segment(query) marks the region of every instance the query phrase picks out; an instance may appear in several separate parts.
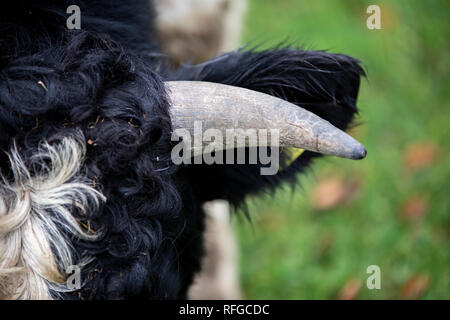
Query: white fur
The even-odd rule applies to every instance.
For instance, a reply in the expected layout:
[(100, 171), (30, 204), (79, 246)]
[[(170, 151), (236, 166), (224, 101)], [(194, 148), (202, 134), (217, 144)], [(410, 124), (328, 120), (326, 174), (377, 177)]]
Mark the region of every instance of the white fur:
[(23, 159), (14, 145), (9, 155), (12, 171), (14, 175), (12, 181), (2, 177), (3, 183), (0, 184), (0, 299), (51, 299), (50, 290), (58, 291), (67, 290), (65, 283), (66, 277), (64, 273), (67, 267), (75, 263), (82, 264), (89, 261), (73, 261), (71, 247), (63, 231), (69, 235), (89, 239), (94, 239), (97, 235), (82, 228), (72, 214), (76, 208), (82, 212), (96, 210), (101, 201), (105, 201), (104, 196), (94, 189), (80, 171), (82, 167), (85, 150), (84, 137), (64, 138), (54, 145), (42, 143), (40, 150), (29, 159)]

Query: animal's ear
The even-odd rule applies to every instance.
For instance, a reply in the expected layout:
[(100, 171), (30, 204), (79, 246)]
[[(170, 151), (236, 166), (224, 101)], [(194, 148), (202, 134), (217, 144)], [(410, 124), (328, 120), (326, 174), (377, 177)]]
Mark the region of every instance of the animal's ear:
[[(304, 108), (326, 120), (342, 130), (349, 127), (358, 111), (356, 104), (360, 83), (360, 79), (364, 72), (357, 59), (341, 54), (333, 54), (321, 51), (304, 51), (287, 48), (260, 52), (241, 52), (229, 54), (197, 67), (187, 67), (181, 71), (179, 80), (195, 80), (215, 82), (241, 87), (274, 95)], [(206, 200), (221, 198), (229, 200), (235, 204), (239, 204), (247, 194), (275, 188), (283, 181), (296, 181), (296, 175), (310, 165), (312, 159), (320, 155), (313, 152), (304, 152), (294, 160), (289, 150), (280, 150), (280, 171), (275, 175), (265, 176), (261, 174), (261, 164), (253, 164), (194, 165), (186, 168), (190, 176), (195, 191), (198, 196)]]
[(259, 52), (247, 51), (227, 54), (196, 67), (186, 67), (179, 72), (179, 77), (185, 80), (194, 80), (214, 82), (232, 85), (266, 93), (280, 97), (295, 104), (297, 104), (329, 121), (337, 127), (344, 129), (349, 125), (357, 111), (356, 102), (360, 84), (360, 78), (366, 74), (361, 66), (360, 61), (347, 55), (330, 53), (323, 51), (309, 51), (286, 48)]
[(300, 105), (330, 122), (338, 128), (345, 129), (351, 124), (358, 111), (356, 104), (360, 85), (360, 78), (366, 75), (360, 64), (359, 60), (349, 56), (341, 54), (333, 54), (321, 51), (300, 51), (294, 54), (290, 50), (289, 59), (283, 63), (292, 64), (293, 69), (289, 74), (289, 78), (288, 82), (292, 84), (283, 90), (284, 98)]

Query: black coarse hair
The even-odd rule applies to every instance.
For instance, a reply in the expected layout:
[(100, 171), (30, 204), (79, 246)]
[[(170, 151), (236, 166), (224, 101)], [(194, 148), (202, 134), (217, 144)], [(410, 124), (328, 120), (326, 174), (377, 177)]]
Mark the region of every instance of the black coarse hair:
[[(212, 199), (226, 199), (236, 206), (242, 205), (247, 195), (274, 189), (284, 181), (295, 182), (297, 174), (303, 172), (318, 155), (313, 152), (305, 152), (290, 164), (288, 150), (281, 151), (282, 170), (275, 176), (260, 176), (260, 165), (174, 165), (170, 158), (174, 143), (171, 139), (172, 127), (169, 112), (170, 103), (164, 85), (166, 80), (196, 80), (228, 84), (275, 95), (305, 108), (343, 129), (350, 126), (357, 112), (356, 101), (361, 77), (364, 73), (357, 60), (346, 55), (284, 47), (271, 50), (242, 50), (226, 54), (203, 64), (172, 70), (161, 53), (153, 31), (154, 14), (149, 0), (75, 1), (30, 1), (16, 0), (13, 5), (0, 4), (0, 133), (0, 167), (3, 175), (11, 175), (6, 152), (16, 143), (25, 159), (37, 151), (41, 141), (55, 142), (62, 136), (70, 136), (81, 130), (86, 140), (87, 152), (84, 166), (86, 175), (108, 200), (97, 210), (89, 213), (89, 221), (93, 230), (101, 230), (101, 237), (94, 241), (72, 238), (75, 259), (87, 254), (96, 260), (83, 270), (83, 288), (57, 296), (68, 299), (121, 299), (140, 298), (167, 299), (184, 298), (195, 273), (199, 271), (203, 248), (204, 213), (201, 204)], [(82, 30), (70, 30), (66, 28), (67, 6), (79, 4), (82, 14)]]

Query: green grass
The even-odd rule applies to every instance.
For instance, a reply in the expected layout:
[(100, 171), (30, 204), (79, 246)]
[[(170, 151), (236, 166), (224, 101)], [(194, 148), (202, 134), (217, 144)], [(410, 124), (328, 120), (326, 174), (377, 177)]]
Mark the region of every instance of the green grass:
[[(450, 168), (449, 164), (450, 118), (450, 25), (449, 20), (450, 4), (446, 1), (375, 1), (382, 9), (382, 30), (367, 30), (366, 25), (366, 7), (374, 1), (353, 1), (251, 0), (246, 22), (245, 42), (264, 42), (263, 47), (268, 48), (284, 40), (313, 49), (321, 49), (348, 54), (360, 59), (367, 68), (369, 80), (362, 83), (359, 101), (362, 125), (352, 132), (368, 149), (368, 158), (359, 162), (330, 158), (316, 162), (311, 173), (300, 178), (302, 187), (292, 192), (286, 189), (278, 192), (274, 197), (249, 199), (252, 224), (239, 219), (233, 221), (239, 238), (241, 275), (245, 297), (255, 299), (333, 299), (350, 279), (361, 279), (362, 285), (357, 297), (363, 299), (402, 298), (401, 291), (405, 281), (415, 274), (422, 274), (429, 277), (429, 285), (420, 297), (426, 299), (450, 299)], [(338, 173), (345, 178), (357, 178), (361, 184), (361, 192), (353, 202), (324, 211), (315, 211), (311, 205), (311, 192), (319, 179)], [(412, 172), (405, 169), (404, 158), (405, 147), (416, 141), (427, 141), (438, 146), (438, 156), (431, 166)], [(420, 220), (406, 221), (400, 215), (401, 204), (415, 193), (428, 198), (428, 208)], [(366, 267), (374, 264), (381, 267), (381, 290), (366, 289)]]

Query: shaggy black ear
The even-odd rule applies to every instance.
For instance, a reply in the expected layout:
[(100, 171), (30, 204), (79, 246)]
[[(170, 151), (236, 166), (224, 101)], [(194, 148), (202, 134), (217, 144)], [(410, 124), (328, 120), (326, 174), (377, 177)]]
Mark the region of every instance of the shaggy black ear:
[[(316, 114), (341, 129), (345, 129), (349, 127), (358, 111), (356, 104), (360, 83), (360, 78), (365, 75), (358, 60), (346, 55), (329, 53), (322, 51), (304, 51), (288, 48), (257, 52), (240, 52), (227, 54), (203, 65), (194, 67), (186, 67), (177, 74), (177, 80), (196, 80), (214, 82), (237, 86), (274, 95), (298, 105)], [(191, 165), (187, 170), (198, 196), (207, 200), (222, 198), (229, 200), (235, 204), (239, 204), (248, 193), (254, 193), (264, 189), (271, 190), (280, 184), (283, 180), (295, 181), (296, 174), (303, 171), (310, 163), (312, 159), (321, 155), (311, 152), (305, 152), (293, 162), (288, 150), (280, 150), (280, 167), (283, 169), (273, 176), (262, 176), (260, 171), (261, 165), (238, 165), (234, 164), (214, 165)]]

